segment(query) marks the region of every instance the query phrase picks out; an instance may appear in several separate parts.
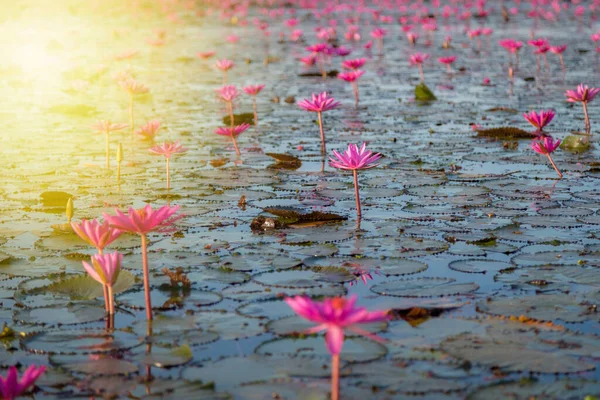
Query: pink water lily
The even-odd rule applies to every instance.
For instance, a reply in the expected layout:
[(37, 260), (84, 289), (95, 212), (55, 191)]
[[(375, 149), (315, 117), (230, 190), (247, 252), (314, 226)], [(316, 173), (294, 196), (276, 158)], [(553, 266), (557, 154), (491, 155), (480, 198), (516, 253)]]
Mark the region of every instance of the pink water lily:
[(581, 102), (583, 106), (585, 121), (586, 131), (587, 135), (591, 133), (591, 124), (590, 124), (587, 106), (588, 102), (591, 102), (600, 92), (600, 88), (589, 88), (587, 85), (579, 84), (576, 90), (567, 90), (565, 93), (568, 102)]
[(108, 294), (104, 301), (108, 301), (107, 307), (109, 314), (114, 315), (114, 303), (113, 286), (116, 282), (120, 273), (123, 256), (116, 251), (114, 253), (106, 254), (98, 254), (91, 257), (91, 264), (84, 261), (82, 261), (83, 266), (86, 271), (93, 279), (102, 284), (104, 288), (107, 288)]
[(410, 64), (418, 66), (420, 74), (421, 80), (424, 84), (425, 79), (424, 78), (423, 68), (422, 64), (429, 58), (429, 54), (425, 53), (421, 53), (417, 52), (418, 53), (411, 54), (409, 58)]
[(531, 145), (532, 149), (539, 154), (546, 155), (551, 164), (559, 176), (560, 179), (564, 176), (557, 167), (551, 156), (551, 155), (559, 146), (561, 142), (560, 140), (554, 140), (551, 136), (547, 136), (540, 140), (534, 140)]
[(322, 115), (323, 112), (335, 109), (341, 104), (332, 97), (328, 96), (327, 92), (323, 92), (318, 94), (313, 93), (311, 99), (305, 99), (299, 102), (298, 101), (298, 106), (307, 111), (317, 113), (321, 140), (321, 150), (323, 154), (326, 153), (326, 143), (325, 139)]
[(72, 222), (71, 225), (75, 233), (83, 240), (97, 249), (100, 255), (106, 246), (107, 246), (115, 240), (121, 235), (121, 231), (110, 226), (107, 221), (100, 223), (98, 219), (90, 220), (82, 219), (81, 223), (76, 223)]
[(204, 60), (208, 59), (212, 57), (216, 54), (215, 51), (207, 51), (205, 52), (198, 52), (196, 55), (200, 58)]
[(455, 62), (456, 58), (456, 56), (446, 56), (444, 57), (439, 57), (438, 60), (441, 64), (445, 64), (449, 73), (451, 73), (452, 72), (451, 65), (452, 64)]
[(366, 149), (366, 143), (363, 143), (360, 148), (355, 144), (349, 144), (347, 149), (344, 153), (340, 153), (334, 150), (333, 153), (334, 157), (330, 157), (329, 165), (335, 168), (347, 170), (351, 170), (353, 173), (355, 193), (356, 201), (357, 217), (360, 221), (361, 215), (361, 207), (358, 182), (358, 170), (374, 168), (378, 165), (377, 162), (382, 156), (378, 153), (373, 153)]
[(217, 68), (223, 72), (223, 84), (225, 85), (227, 82), (227, 73), (230, 69), (234, 67), (234, 65), (233, 61), (226, 59), (221, 59), (223, 60), (218, 60), (215, 65), (216, 67)]
[(161, 120), (152, 120), (141, 126), (134, 132), (137, 137), (143, 140), (153, 141), (156, 136), (161, 126)]
[(106, 168), (110, 170), (110, 158), (109, 137), (110, 133), (116, 131), (124, 129), (128, 127), (128, 124), (121, 124), (113, 123), (107, 120), (102, 120), (95, 124), (91, 128), (100, 133), (104, 133), (105, 135), (106, 164)]
[(237, 144), (236, 138), (242, 133), (247, 130), (251, 126), (247, 123), (244, 123), (236, 126), (224, 127), (220, 127), (215, 130), (215, 133), (223, 136), (227, 136), (231, 138), (233, 144), (237, 155), (242, 155)]
[(45, 372), (46, 368), (45, 366), (36, 367), (36, 365), (30, 365), (25, 371), (20, 379), (18, 377), (18, 371), (15, 366), (11, 366), (5, 378), (0, 375), (0, 393), (3, 400), (13, 400), (26, 393), (28, 389), (34, 385), (36, 380)]
[(147, 234), (157, 231), (162, 232), (174, 231), (173, 224), (183, 216), (175, 216), (175, 213), (179, 210), (179, 206), (172, 207), (167, 205), (155, 210), (149, 204), (140, 209), (129, 208), (128, 214), (125, 214), (118, 209), (115, 209), (116, 215), (114, 216), (104, 213), (103, 217), (112, 227), (123, 231), (140, 235), (142, 246), (142, 256), (147, 319), (152, 321), (152, 310), (150, 294), (149, 273), (149, 269), (147, 255)]
[(234, 126), (233, 105), (233, 101), (239, 97), (240, 93), (235, 85), (226, 85), (216, 90), (216, 91), (221, 100), (222, 100), (226, 103), (229, 116), (230, 120), (230, 126)]
[(158, 155), (164, 155), (166, 162), (166, 170), (167, 190), (171, 189), (170, 188), (170, 158), (174, 155), (178, 155), (186, 153), (190, 149), (183, 147), (178, 141), (172, 142), (166, 141), (160, 145), (155, 145), (148, 150), (153, 154)]
[(133, 135), (134, 123), (134, 96), (147, 93), (149, 92), (149, 88), (132, 78), (120, 80), (118, 82), (121, 87), (128, 93), (129, 97), (129, 111), (131, 132)]
[(524, 113), (523, 115), (526, 120), (540, 132), (544, 130), (542, 129), (549, 124), (553, 119), (555, 115), (554, 111), (550, 110), (543, 110), (538, 113), (533, 110), (528, 113)]
[(366, 60), (365, 58), (357, 58), (359, 59), (348, 60), (344, 60), (342, 63), (342, 67), (345, 69), (353, 70), (357, 70), (361, 68), (365, 64)]
[(366, 72), (362, 70), (356, 69), (357, 70), (346, 71), (339, 73), (337, 77), (342, 80), (351, 83), (355, 99), (355, 107), (358, 107), (359, 102), (359, 98), (358, 79)]
[(358, 326), (364, 324), (389, 320), (390, 316), (387, 311), (377, 311), (371, 312), (362, 307), (355, 307), (357, 298), (355, 295), (348, 298), (339, 297), (327, 298), (322, 302), (314, 301), (307, 297), (302, 296), (290, 297), (285, 298), (286, 303), (301, 317), (318, 325), (306, 331), (306, 333), (314, 333), (322, 331), (326, 331), (325, 341), (332, 358), (332, 387), (331, 400), (339, 400), (339, 370), (340, 356), (344, 341), (344, 330), (378, 341), (384, 340)]
[(566, 70), (563, 57), (563, 53), (567, 50), (567, 45), (560, 45), (558, 46), (550, 46), (550, 52), (559, 56), (559, 58), (563, 72), (567, 71)]
[(253, 102), (254, 124), (256, 126), (258, 125), (257, 104), (256, 100), (256, 96), (264, 89), (265, 85), (263, 84), (253, 84), (255, 85), (250, 85), (243, 87), (244, 92), (251, 96), (252, 96)]

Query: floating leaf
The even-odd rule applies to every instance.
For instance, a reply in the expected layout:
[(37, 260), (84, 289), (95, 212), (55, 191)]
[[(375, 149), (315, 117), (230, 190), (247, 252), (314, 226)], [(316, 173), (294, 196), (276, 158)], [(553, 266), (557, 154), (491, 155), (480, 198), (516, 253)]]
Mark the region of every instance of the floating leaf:
[(134, 334), (118, 330), (108, 332), (105, 330), (91, 329), (89, 330), (66, 330), (42, 332), (30, 335), (25, 338), (22, 343), (27, 350), (38, 353), (61, 354), (78, 354), (107, 353), (119, 350), (126, 350), (138, 346), (144, 340)]
[(500, 139), (532, 139), (535, 137), (530, 133), (525, 131), (519, 128), (511, 127), (496, 127), (498, 128), (480, 129), (477, 130), (477, 137), (486, 137)]
[(433, 93), (425, 84), (425, 83), (422, 82), (416, 86), (414, 92), (416, 101), (430, 101), (437, 100), (436, 96)]
[(575, 135), (568, 135), (561, 141), (560, 148), (563, 150), (575, 153), (582, 153), (588, 151), (590, 148), (590, 142), (589, 137), (585, 136)]
[(425, 277), (419, 278), (391, 281), (385, 282), (371, 287), (372, 291), (380, 295), (406, 297), (426, 297), (445, 296), (462, 294), (466, 294), (477, 290), (480, 287), (474, 283), (456, 283), (454, 279), (448, 278), (434, 278)]
[(481, 387), (468, 396), (466, 400), (484, 400), (506, 398), (507, 394), (513, 399), (549, 399), (572, 400), (583, 400), (600, 392), (600, 382), (576, 379), (561, 379), (553, 382), (549, 382), (532, 378), (525, 378), (518, 381), (508, 381), (498, 382), (488, 386)]

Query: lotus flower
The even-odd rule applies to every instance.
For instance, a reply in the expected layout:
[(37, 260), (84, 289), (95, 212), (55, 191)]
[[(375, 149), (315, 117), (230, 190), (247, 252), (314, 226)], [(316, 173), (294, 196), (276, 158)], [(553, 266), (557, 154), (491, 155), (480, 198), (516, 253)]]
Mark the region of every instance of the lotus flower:
[(366, 149), (366, 145), (364, 142), (360, 148), (360, 150), (356, 144), (349, 144), (347, 150), (343, 154), (333, 150), (334, 157), (330, 157), (329, 165), (335, 168), (347, 170), (351, 170), (353, 172), (355, 192), (357, 213), (357, 216), (360, 221), (361, 215), (361, 207), (358, 182), (358, 170), (374, 168), (378, 165), (377, 162), (382, 156), (378, 153), (374, 154)]
[(357, 325), (389, 320), (391, 318), (386, 311), (379, 311), (369, 312), (364, 307), (355, 307), (356, 296), (345, 298), (339, 297), (327, 298), (322, 302), (314, 301), (307, 297), (298, 296), (285, 298), (286, 303), (301, 317), (318, 325), (309, 329), (305, 333), (314, 333), (326, 330), (325, 342), (332, 357), (332, 381), (331, 400), (339, 400), (339, 380), (340, 354), (343, 347), (345, 330), (380, 342), (384, 340), (362, 329)]
[(257, 106), (256, 97), (263, 89), (266, 86), (263, 84), (257, 84), (253, 85), (249, 85), (243, 88), (244, 92), (253, 97), (253, 103), (254, 123), (256, 127), (258, 124)]
[(568, 102), (581, 102), (583, 106), (585, 121), (586, 129), (586, 133), (589, 134), (591, 133), (591, 126), (588, 113), (587, 106), (588, 102), (591, 102), (596, 96), (600, 92), (600, 88), (590, 88), (589, 89), (587, 85), (579, 84), (576, 90), (567, 90), (565, 93)]
[(326, 92), (323, 92), (319, 94), (312, 94), (312, 99), (305, 99), (299, 102), (298, 101), (298, 106), (309, 112), (317, 112), (319, 126), (321, 139), (321, 150), (324, 155), (326, 152), (326, 145), (323, 125), (322, 112), (327, 111), (334, 109), (338, 107), (340, 103), (335, 101), (334, 97), (329, 97)]
[(244, 123), (239, 125), (230, 127), (220, 127), (215, 130), (215, 133), (223, 136), (227, 136), (231, 138), (233, 144), (237, 155), (242, 155), (237, 144), (236, 137), (248, 129), (250, 125), (248, 123)]
[(429, 58), (429, 54), (425, 53), (421, 53), (417, 52), (418, 53), (411, 54), (409, 60), (411, 65), (417, 65), (419, 69), (421, 80), (423, 83), (424, 81), (424, 76), (422, 64)]
[(134, 96), (141, 94), (149, 93), (149, 89), (144, 85), (138, 82), (134, 78), (130, 78), (119, 81), (119, 85), (128, 93), (129, 97), (129, 106), (130, 122), (131, 132), (133, 135), (134, 123)]
[(140, 138), (144, 140), (153, 141), (161, 126), (161, 122), (158, 120), (151, 120), (145, 124), (135, 131), (135, 134)]
[(227, 82), (227, 71), (231, 69), (234, 65), (233, 61), (227, 59), (223, 59), (218, 61), (217, 61), (215, 65), (217, 68), (223, 72), (223, 84), (225, 85)]
[(236, 85), (226, 85), (216, 90), (218, 95), (222, 100), (226, 102), (228, 112), (230, 120), (230, 126), (234, 126), (233, 106), (233, 102), (239, 95)]
[(170, 188), (170, 157), (173, 155), (177, 155), (182, 154), (188, 151), (188, 149), (183, 147), (178, 141), (172, 142), (166, 141), (161, 145), (156, 145), (149, 149), (150, 152), (156, 155), (163, 155), (166, 160), (166, 168), (167, 190), (171, 189)]
[(347, 82), (351, 83), (355, 99), (355, 107), (358, 107), (359, 102), (359, 98), (358, 79), (366, 72), (361, 70), (354, 70), (350, 71), (345, 71), (338, 74), (338, 78)]
[(347, 60), (343, 61), (341, 66), (345, 69), (354, 70), (358, 70), (362, 67), (363, 67), (367, 59), (363, 58), (357, 58), (359, 59)]
[(3, 400), (13, 400), (22, 395), (31, 387), (33, 386), (35, 382), (46, 370), (45, 366), (36, 367), (36, 365), (31, 365), (26, 370), (20, 379), (18, 379), (18, 372), (16, 366), (11, 366), (5, 378), (0, 375), (0, 393)]
[(102, 120), (97, 123), (91, 126), (94, 130), (105, 134), (106, 159), (106, 168), (110, 170), (110, 158), (109, 137), (110, 133), (116, 131), (121, 130), (129, 126), (126, 124), (115, 124), (110, 121), (106, 120)]
[(111, 254), (98, 254), (91, 257), (91, 265), (83, 260), (82, 262), (83, 266), (87, 273), (95, 280), (103, 285), (107, 290), (109, 294), (105, 300), (109, 300), (107, 306), (110, 315), (114, 315), (114, 299), (112, 286), (116, 283), (121, 267), (123, 256), (116, 251)]
[(441, 63), (446, 65), (447, 67), (448, 73), (452, 73), (451, 64), (455, 62), (456, 58), (456, 56), (447, 56), (445, 57), (439, 57), (438, 60)]
[(559, 146), (561, 142), (560, 140), (555, 140), (550, 136), (546, 136), (541, 140), (537, 140), (532, 142), (531, 146), (534, 151), (540, 154), (547, 156), (551, 164), (559, 176), (560, 179), (564, 176), (559, 170), (553, 160), (551, 155)]
[(532, 110), (530, 113), (524, 113), (523, 116), (530, 124), (536, 128), (538, 132), (542, 132), (544, 127), (548, 125), (552, 120), (556, 114), (551, 110), (543, 110), (538, 113)]
[(128, 215), (115, 208), (116, 215), (114, 216), (104, 213), (103, 218), (115, 229), (140, 235), (142, 246), (142, 256), (144, 280), (144, 286), (146, 305), (146, 313), (148, 321), (152, 321), (152, 310), (150, 294), (149, 273), (149, 269), (147, 255), (147, 234), (156, 231), (165, 232), (173, 230), (172, 226), (175, 221), (179, 220), (183, 216), (173, 216), (179, 210), (179, 206), (170, 207), (168, 205), (154, 211), (150, 205), (146, 205), (144, 208), (140, 209), (129, 208)]

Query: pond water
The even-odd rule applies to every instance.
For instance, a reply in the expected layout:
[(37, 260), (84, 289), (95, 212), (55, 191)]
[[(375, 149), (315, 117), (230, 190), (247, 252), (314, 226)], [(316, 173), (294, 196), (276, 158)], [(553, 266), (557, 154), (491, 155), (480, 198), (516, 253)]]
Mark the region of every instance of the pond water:
[[(493, 27), (491, 38), (482, 37), (482, 49), (464, 33), (466, 21), (441, 18), (429, 44), (424, 31), (413, 49), (396, 20), (405, 13), (383, 1), (368, 5), (394, 22), (377, 21), (365, 10), (360, 23), (361, 42), (345, 41), (346, 20), (357, 13), (341, 8), (318, 17), (310, 10), (275, 1), (268, 10), (282, 10), (283, 15), (264, 15), (264, 5), (250, 5), (246, 15), (230, 7), (181, 1), (24, 1), (6, 6), (1, 15), (0, 112), (3, 123), (0, 152), (0, 324), (4, 324), (0, 368), (45, 364), (49, 369), (37, 383), (35, 399), (100, 398), (227, 399), (326, 399), (329, 395), (330, 360), (322, 336), (300, 334), (312, 325), (297, 318), (282, 298), (300, 293), (315, 297), (357, 295), (359, 306), (392, 310), (393, 320), (364, 327), (387, 340), (384, 344), (349, 335), (342, 351), (341, 391), (343, 399), (478, 399), (579, 398), (599, 394), (600, 260), (598, 183), (597, 104), (590, 102), (592, 136), (585, 138), (582, 105), (566, 102), (565, 91), (582, 83), (598, 87), (597, 53), (589, 36), (599, 28), (591, 13), (575, 18), (573, 5), (553, 21), (525, 16), (532, 6), (526, 2), (506, 22), (499, 2), (489, 3), (490, 16), (470, 19), (470, 27)], [(81, 262), (96, 252), (67, 228), (65, 206), (72, 196), (75, 222), (130, 207), (180, 205), (183, 215), (174, 234), (150, 234), (149, 258), (155, 319), (150, 336), (145, 317), (139, 237), (124, 235), (108, 247), (125, 254), (113, 330), (107, 330), (101, 292), (84, 273)], [(368, 148), (383, 155), (379, 167), (359, 172), (363, 219), (356, 219), (352, 174), (330, 167), (322, 156), (317, 117), (294, 104), (324, 90), (343, 103), (323, 116), (328, 150), (343, 150), (350, 143), (368, 142)], [(164, 160), (147, 152), (153, 143), (134, 138), (129, 128), (110, 134), (111, 169), (105, 169), (105, 138), (90, 127), (100, 119), (129, 124), (129, 100), (115, 78), (127, 72), (151, 91), (134, 99), (135, 128), (155, 118), (162, 122), (155, 143), (178, 139), (189, 151), (171, 160), (171, 189), (166, 189)], [(336, 19), (338, 44), (354, 49), (347, 59), (366, 57), (365, 75), (359, 79), (360, 103), (356, 109), (350, 84), (298, 63), (307, 45), (318, 42), (314, 29)], [(257, 98), (259, 123), (238, 136), (239, 158), (228, 138), (214, 134), (228, 112), (214, 94), (224, 80), (214, 61), (229, 57), (236, 64), (227, 74), (228, 84), (266, 84)], [(531, 139), (481, 137), (470, 126), (531, 128), (521, 114), (530, 110), (553, 109), (557, 115), (545, 131), (558, 139), (570, 136), (589, 144), (575, 152), (560, 147), (552, 156), (565, 177), (560, 181), (546, 158), (530, 149)], [(552, 45), (567, 44), (564, 74), (556, 55), (548, 53), (549, 70), (537, 71), (535, 55), (526, 41), (545, 37)], [(409, 55), (417, 51), (432, 54), (424, 67), (425, 82), (438, 99), (427, 103), (414, 100), (420, 71), (409, 63)], [(497, 40), (512, 38), (525, 42), (512, 78), (508, 77), (509, 59)], [(377, 25), (386, 29), (383, 54), (362, 48)], [(191, 282), (190, 289), (175, 288), (161, 270), (181, 268)], [(286, 214), (279, 229), (250, 229), (257, 216), (275, 219)], [(332, 213), (344, 218), (333, 222), (305, 221), (297, 214)], [(285, 21), (295, 15), (306, 41), (292, 41)], [(243, 94), (234, 106), (235, 115), (252, 112), (251, 98)], [(451, 74), (436, 59), (445, 55), (457, 55)], [(118, 142), (124, 147), (119, 181), (115, 165)], [(341, 57), (333, 57), (326, 70), (340, 70)], [(196, 53), (215, 50), (215, 57), (203, 61)], [(267, 22), (270, 37), (258, 29), (254, 21)], [(225, 40), (229, 34), (240, 37), (236, 46)], [(441, 47), (447, 35), (453, 36), (449, 49)]]

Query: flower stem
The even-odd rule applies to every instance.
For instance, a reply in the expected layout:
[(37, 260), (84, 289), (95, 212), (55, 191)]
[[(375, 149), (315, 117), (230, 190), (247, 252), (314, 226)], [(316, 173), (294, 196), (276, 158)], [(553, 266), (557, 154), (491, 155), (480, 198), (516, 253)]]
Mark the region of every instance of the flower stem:
[(547, 154), (547, 156), (551, 164), (557, 173), (560, 179), (561, 178), (562, 180), (563, 176), (563, 175), (557, 167), (550, 154)]
[(115, 311), (114, 310), (114, 298), (112, 286), (107, 285), (108, 289), (109, 308), (109, 313), (110, 315), (114, 315)]
[(565, 71), (566, 73), (566, 70), (562, 54), (559, 54), (560, 64), (561, 62), (561, 67), (564, 73)]
[(339, 388), (340, 358), (339, 354), (333, 354), (332, 357), (331, 383), (331, 400), (340, 400)]
[(318, 120), (320, 132), (321, 140), (321, 151), (324, 155), (326, 152), (326, 145), (324, 133), (323, 122), (322, 116), (322, 112), (318, 112), (317, 114), (318, 116)]
[(446, 64), (447, 66), (447, 71), (450, 75), (452, 72), (452, 68), (451, 70), (450, 64)]
[(358, 108), (359, 100), (358, 82), (357, 81), (353, 81), (352, 84), (355, 100), (355, 108)]
[(360, 221), (361, 217), (361, 206), (359, 193), (358, 178), (357, 169), (353, 170), (354, 184), (355, 189), (356, 205), (357, 213), (357, 217)]
[(227, 103), (228, 111), (230, 119), (230, 127), (232, 127), (233, 129), (234, 124), (233, 107), (233, 105), (231, 101)]
[(253, 103), (254, 121), (254, 125), (257, 126), (258, 126), (258, 120), (257, 109), (256, 96), (253, 96)]
[(585, 122), (586, 132), (588, 135), (591, 134), (591, 124), (590, 124), (588, 112), (587, 107), (587, 101), (582, 101), (584, 113), (585, 118)]
[(108, 288), (106, 284), (103, 284), (103, 291), (105, 303), (105, 308), (108, 313), (110, 310), (110, 301), (108, 295)]
[(543, 54), (545, 66), (547, 71), (550, 72), (550, 69), (549, 64), (547, 59), (547, 55), (545, 53)]
[(239, 157), (241, 154), (235, 138), (235, 134), (234, 136), (232, 133), (231, 138), (236, 151), (236, 153)]
[(168, 158), (166, 158), (166, 172), (167, 186), (167, 190), (171, 189), (170, 188), (170, 159)]
[(134, 115), (133, 104), (134, 102), (133, 97), (133, 93), (130, 92), (129, 96), (130, 98), (130, 108), (129, 106), (130, 121), (131, 133), (133, 139), (134, 131)]
[(147, 254), (147, 238), (145, 234), (141, 234), (142, 250), (143, 274), (145, 296), (146, 310), (147, 320), (152, 322), (152, 309), (150, 293), (149, 274), (149, 270)]
[(109, 133), (108, 129), (105, 133), (105, 137), (106, 153), (106, 168), (107, 170), (110, 169), (110, 157), (109, 138)]

